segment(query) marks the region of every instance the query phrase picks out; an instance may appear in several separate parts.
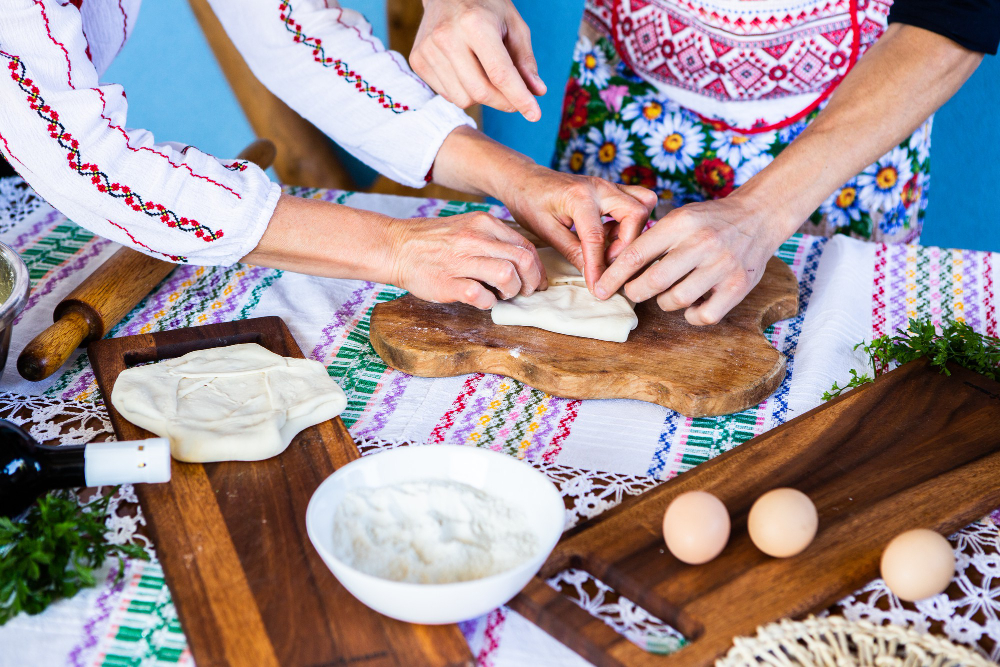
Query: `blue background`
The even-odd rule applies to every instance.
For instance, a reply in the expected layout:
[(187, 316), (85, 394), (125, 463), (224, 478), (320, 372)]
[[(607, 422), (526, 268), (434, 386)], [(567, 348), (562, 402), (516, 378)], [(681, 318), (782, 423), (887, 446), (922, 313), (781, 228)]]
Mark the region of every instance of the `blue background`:
[[(151, 129), (159, 139), (184, 142), (221, 156), (232, 156), (254, 136), (213, 57), (186, 0), (150, 0), (145, 2), (131, 39), (103, 79), (125, 85), (130, 107), (128, 126)], [(1000, 59), (988, 56), (966, 86), (938, 112), (933, 130), (931, 191), (922, 244), (1000, 251), (1000, 159), (1000, 125), (996, 121), (1000, 104)], [(546, 165), (551, 158), (572, 51), (584, 0), (514, 0), (532, 30), (532, 39), (542, 78), (550, 91), (540, 100), (543, 120), (532, 124), (517, 116), (484, 109), (484, 130), (493, 137)], [(386, 30), (383, 2), (379, 0), (343, 0), (343, 4), (364, 13), (373, 24), (376, 34), (385, 40)]]

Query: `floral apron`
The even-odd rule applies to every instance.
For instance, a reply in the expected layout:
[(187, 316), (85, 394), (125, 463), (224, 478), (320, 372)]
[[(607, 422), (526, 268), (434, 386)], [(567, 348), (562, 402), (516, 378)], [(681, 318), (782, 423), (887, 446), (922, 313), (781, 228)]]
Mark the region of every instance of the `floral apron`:
[[(642, 185), (660, 193), (659, 215), (688, 202), (725, 197), (762, 169), (814, 119), (839, 81), (885, 29), (889, 4), (862, 0), (818, 1), (768, 0), (587, 0), (580, 38), (575, 49), (553, 165), (563, 172), (594, 175), (618, 182)], [(847, 234), (862, 239), (890, 243), (916, 241), (921, 230), (929, 182), (931, 117), (914, 134), (839, 188), (808, 218), (799, 231), (817, 235)]]

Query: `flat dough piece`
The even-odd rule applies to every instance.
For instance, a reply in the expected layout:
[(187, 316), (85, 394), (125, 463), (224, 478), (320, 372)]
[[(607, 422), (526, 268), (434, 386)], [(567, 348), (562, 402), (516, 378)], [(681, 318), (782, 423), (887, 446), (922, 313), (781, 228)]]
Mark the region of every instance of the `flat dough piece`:
[(567, 335), (616, 342), (625, 342), (630, 331), (637, 326), (638, 320), (632, 303), (619, 293), (603, 302), (593, 296), (586, 287), (564, 284), (553, 286), (526, 297), (520, 295), (504, 301), (498, 301), (492, 310), (492, 319), (495, 324), (529, 326)]
[(537, 248), (539, 256), (547, 274), (549, 286), (570, 285), (586, 286), (586, 282), (579, 270), (557, 251), (550, 247)]
[(280, 454), (298, 433), (304, 429), (338, 416), (347, 406), (346, 396), (321, 363), (311, 360), (282, 357), (257, 344), (239, 344), (197, 351), (169, 360), (127, 369), (120, 374), (112, 391), (111, 402), (122, 415), (134, 424), (170, 440), (172, 456), (180, 461), (201, 462), (262, 460)]

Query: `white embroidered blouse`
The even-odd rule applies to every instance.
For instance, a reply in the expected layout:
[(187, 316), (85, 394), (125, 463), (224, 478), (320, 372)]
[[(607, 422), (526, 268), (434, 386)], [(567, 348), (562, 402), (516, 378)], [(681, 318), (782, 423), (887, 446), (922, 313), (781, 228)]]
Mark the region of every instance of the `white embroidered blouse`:
[[(206, 265), (223, 265), (235, 262), (255, 248), (269, 221), (281, 192), (254, 164), (216, 158), (193, 147), (155, 140), (150, 131), (126, 128), (127, 101), (121, 85), (99, 83), (99, 78), (123, 46), (134, 24), (141, 0), (4, 0), (0, 20), (0, 112), (0, 151), (42, 197), (77, 223), (101, 235), (154, 256)], [(210, 0), (212, 7), (255, 75), (274, 93), (361, 160), (387, 176), (410, 186), (422, 186), (444, 139), (455, 127), (475, 124), (460, 109), (436, 95), (412, 73), (401, 55), (386, 50), (360, 15), (325, 0)]]

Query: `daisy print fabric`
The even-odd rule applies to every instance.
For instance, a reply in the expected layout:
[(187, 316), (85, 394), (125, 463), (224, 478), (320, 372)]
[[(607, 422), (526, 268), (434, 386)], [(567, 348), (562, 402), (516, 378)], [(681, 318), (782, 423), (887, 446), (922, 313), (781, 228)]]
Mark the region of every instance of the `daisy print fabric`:
[[(611, 41), (603, 36), (593, 41), (582, 35), (576, 47), (565, 98), (553, 166), (564, 172), (598, 176), (616, 182), (640, 185), (657, 191), (663, 204), (657, 215), (690, 202), (725, 197), (763, 169), (806, 128), (823, 106), (800, 120), (767, 131), (747, 133), (725, 128), (724, 124), (678, 105), (656, 86), (640, 78), (618, 56)], [(920, 236), (929, 183), (931, 118), (907, 139), (838, 189), (805, 222), (800, 231), (814, 235), (845, 234), (865, 240), (890, 243), (913, 242)]]

